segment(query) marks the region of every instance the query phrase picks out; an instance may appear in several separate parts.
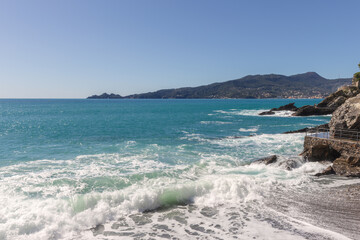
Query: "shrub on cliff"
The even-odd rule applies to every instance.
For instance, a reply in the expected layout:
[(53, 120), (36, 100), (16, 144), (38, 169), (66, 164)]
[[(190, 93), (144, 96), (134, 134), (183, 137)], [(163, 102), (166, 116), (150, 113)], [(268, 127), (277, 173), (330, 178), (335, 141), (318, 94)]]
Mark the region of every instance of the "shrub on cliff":
[[(360, 72), (358, 72), (354, 74), (353, 77), (353, 83), (358, 86), (360, 86), (358, 84), (360, 80)], [(358, 65), (360, 69), (360, 62)]]

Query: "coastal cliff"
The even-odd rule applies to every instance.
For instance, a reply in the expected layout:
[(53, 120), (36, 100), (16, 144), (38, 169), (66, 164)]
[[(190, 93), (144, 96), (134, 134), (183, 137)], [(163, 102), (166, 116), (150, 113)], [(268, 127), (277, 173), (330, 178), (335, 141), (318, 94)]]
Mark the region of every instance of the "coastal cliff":
[[(360, 96), (360, 92), (356, 96), (349, 98), (334, 111), (329, 126), (329, 132), (322, 133), (305, 137), (304, 144), (304, 150), (302, 154), (308, 161), (321, 161), (325, 160), (333, 162), (332, 166), (327, 169), (323, 172), (318, 174), (318, 176), (334, 173), (340, 175), (350, 177), (360, 177)], [(331, 102), (340, 102), (335, 99), (343, 99), (344, 95), (340, 95), (339, 93), (350, 93), (352, 95), (360, 90), (357, 86), (348, 86), (350, 87), (343, 88), (328, 97), (334, 100)], [(324, 102), (323, 100), (322, 104), (327, 104), (332, 101)], [(345, 91), (343, 90), (352, 90), (350, 91)]]

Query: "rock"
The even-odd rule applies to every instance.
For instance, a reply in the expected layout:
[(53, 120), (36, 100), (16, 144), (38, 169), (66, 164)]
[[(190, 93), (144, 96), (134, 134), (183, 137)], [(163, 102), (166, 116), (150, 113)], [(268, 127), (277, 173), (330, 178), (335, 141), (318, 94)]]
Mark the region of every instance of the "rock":
[(271, 110), (269, 111), (267, 111), (259, 113), (259, 115), (273, 115), (276, 113)]
[(94, 227), (90, 229), (93, 233), (94, 236), (96, 236), (100, 234), (104, 234), (103, 233), (105, 229), (104, 225), (100, 224), (99, 224)]
[(285, 105), (278, 107), (280, 108), (274, 108), (270, 110), (272, 111), (296, 111), (298, 109), (294, 104), (296, 103), (290, 103)]
[(314, 175), (315, 176), (319, 176), (328, 175), (335, 174), (335, 173), (334, 169), (330, 166), (321, 172)]
[(284, 167), (286, 170), (291, 171), (293, 169), (298, 167), (298, 163), (297, 161), (292, 159), (289, 159), (285, 161), (280, 163), (279, 166)]
[(284, 132), (284, 134), (297, 133), (301, 133), (310, 131), (314, 130), (315, 131), (317, 129), (327, 129), (325, 130), (329, 129), (329, 124), (321, 124), (323, 125), (319, 125), (315, 127), (307, 128), (309, 127), (297, 130)]
[(360, 131), (360, 95), (359, 93), (356, 97), (350, 98), (334, 112), (330, 122), (329, 125), (331, 134), (335, 134), (336, 130), (343, 129), (353, 130), (357, 130)]
[(341, 156), (334, 161), (332, 167), (337, 175), (340, 175), (348, 177), (360, 177), (360, 157), (358, 156)]
[(302, 107), (301, 107), (291, 116), (304, 116), (321, 115), (325, 115), (332, 114), (335, 110), (337, 108), (321, 107), (307, 105)]
[(271, 110), (259, 113), (259, 115), (274, 115), (275, 113), (275, 111), (296, 111), (298, 108), (295, 106), (293, 105), (296, 103), (290, 103), (285, 105), (278, 107), (280, 108), (272, 108)]
[(320, 142), (321, 143), (316, 143), (313, 145), (305, 147), (305, 148), (303, 152), (304, 153), (300, 154), (307, 158), (308, 161), (332, 161), (339, 157), (340, 157), (340, 153), (334, 149), (328, 144)]
[(278, 158), (278, 156), (277, 155), (274, 155), (267, 157), (256, 160), (251, 164), (256, 164), (263, 163), (263, 164), (267, 165), (277, 162)]
[(352, 97), (354, 97), (360, 93), (360, 89), (357, 88), (353, 86), (344, 86), (340, 88), (335, 92), (331, 94), (322, 101), (316, 106), (321, 107), (332, 107), (336, 108), (340, 106), (348, 99)]

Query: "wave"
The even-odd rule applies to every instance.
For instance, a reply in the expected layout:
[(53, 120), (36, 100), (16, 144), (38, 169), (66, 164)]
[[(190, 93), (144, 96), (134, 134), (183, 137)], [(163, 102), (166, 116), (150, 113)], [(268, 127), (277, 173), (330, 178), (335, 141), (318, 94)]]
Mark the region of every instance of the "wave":
[(256, 127), (245, 129), (247, 128), (240, 128), (239, 131), (242, 132), (257, 132), (259, 130), (259, 126), (256, 126)]
[(217, 121), (202, 121), (199, 123), (203, 124), (207, 124), (205, 125), (210, 124), (222, 125), (227, 124), (232, 124), (232, 122)]
[(229, 111), (220, 110), (216, 110), (213, 112), (227, 115), (250, 116), (265, 117), (292, 117), (293, 111), (275, 111), (273, 115), (258, 115), (261, 113), (267, 111), (269, 111), (269, 109), (260, 109), (256, 110), (250, 109), (238, 110), (234, 109)]

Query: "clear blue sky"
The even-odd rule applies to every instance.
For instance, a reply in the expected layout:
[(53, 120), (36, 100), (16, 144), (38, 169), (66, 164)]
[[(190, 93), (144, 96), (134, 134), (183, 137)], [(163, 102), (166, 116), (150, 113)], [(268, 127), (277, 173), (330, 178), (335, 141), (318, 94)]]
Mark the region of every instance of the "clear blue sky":
[(123, 95), (152, 91), (164, 88), (169, 88), (201, 85), (238, 78), (251, 74), (278, 73), (288, 75), (311, 71), (315, 71), (326, 78), (351, 77), (360, 61), (360, 39), (359, 22), (360, 0), (354, 0), (278, 0), (215, 0), (100, 0), (96, 1), (64, 0), (51, 1), (23, 0), (0, 0), (0, 98), (81, 98), (105, 92), (114, 92)]

